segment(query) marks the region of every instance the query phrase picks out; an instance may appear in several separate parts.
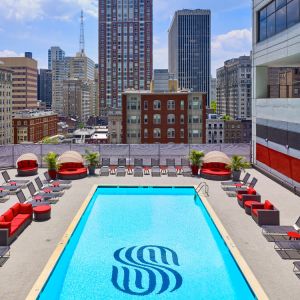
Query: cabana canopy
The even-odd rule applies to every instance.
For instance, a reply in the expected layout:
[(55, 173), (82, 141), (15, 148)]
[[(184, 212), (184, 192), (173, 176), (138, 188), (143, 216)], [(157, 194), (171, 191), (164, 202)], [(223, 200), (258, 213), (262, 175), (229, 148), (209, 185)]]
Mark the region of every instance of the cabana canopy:
[(59, 156), (58, 160), (58, 164), (69, 163), (84, 163), (84, 160), (81, 154), (75, 151), (66, 151), (68, 152), (64, 152), (61, 156)]
[(27, 153), (22, 155), (17, 159), (16, 164), (17, 166), (18, 162), (25, 161), (36, 161), (38, 164), (38, 158), (35, 154), (31, 153)]
[(230, 164), (231, 162), (230, 158), (224, 153), (223, 152), (215, 151), (211, 151), (204, 156), (203, 163), (219, 163)]

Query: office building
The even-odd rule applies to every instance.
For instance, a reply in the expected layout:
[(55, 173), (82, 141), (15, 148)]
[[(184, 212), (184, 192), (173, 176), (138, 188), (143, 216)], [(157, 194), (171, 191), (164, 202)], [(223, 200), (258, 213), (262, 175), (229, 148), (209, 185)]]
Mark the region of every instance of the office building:
[(211, 66), (211, 14), (210, 10), (201, 10), (203, 9), (189, 10), (184, 9), (176, 12), (173, 18), (169, 31), (169, 72), (176, 75), (175, 76), (178, 80), (180, 90), (181, 89), (187, 89), (196, 92), (201, 92), (207, 94), (207, 107), (210, 103), (210, 88)]
[(46, 107), (47, 108), (51, 108), (52, 106), (52, 71), (47, 69), (40, 69), (40, 71), (38, 77), (38, 100), (42, 101), (42, 102)]
[(217, 79), (215, 78), (211, 78), (210, 91), (211, 95), (210, 98), (211, 101), (216, 101), (217, 99)]
[(153, 73), (153, 78), (152, 78), (150, 90), (153, 92), (177, 92), (178, 90), (178, 82), (174, 74), (170, 74), (167, 69), (155, 69)]
[(53, 61), (62, 61), (65, 57), (65, 53), (60, 47), (54, 46), (56, 47), (51, 47), (48, 51), (48, 69), (52, 70), (53, 65)]
[[(257, 166), (295, 190), (300, 188), (300, 104), (298, 75), (300, 52), (299, 42), (300, 38), (300, 31), (299, 0), (283, 1), (253, 0), (253, 7), (253, 90), (253, 133), (252, 137), (253, 147), (253, 161)], [(280, 83), (276, 91), (269, 82)], [(284, 69), (289, 69), (291, 73), (287, 73)], [(270, 77), (270, 68), (273, 74)], [(280, 70), (274, 72), (276, 68)]]
[(153, 68), (152, 64), (153, 46), (153, 0), (141, 1), (123, 0), (113, 1), (99, 0), (99, 93), (101, 114), (105, 114), (111, 108), (121, 108), (122, 102), (122, 92), (129, 88), (137, 90), (149, 90)]
[(252, 100), (251, 89), (252, 88), (251, 83), (251, 60), (250, 56), (242, 56), (240, 57), (225, 61), (224, 66), (217, 70), (217, 113), (223, 115), (228, 115), (234, 119), (239, 118), (251, 118), (251, 104)]
[(13, 80), (12, 71), (4, 68), (0, 66), (0, 108), (1, 106), (0, 113), (0, 145), (11, 144), (12, 142), (12, 92)]
[(1, 66), (5, 68), (10, 68), (13, 72), (13, 87), (12, 92), (13, 108), (12, 106), (13, 111), (17, 111), (27, 109), (36, 109), (38, 105), (37, 98), (37, 77), (38, 73), (37, 66), (37, 61), (33, 59), (26, 57), (0, 57)]
[(123, 143), (128, 144), (178, 143), (193, 144), (205, 143), (206, 139), (205, 135), (206, 131), (206, 94), (185, 91), (177, 92), (173, 92), (153, 93), (149, 91), (129, 91), (124, 92), (122, 98), (123, 98), (122, 115), (123, 122), (122, 129), (123, 130), (122, 137)]
[(57, 127), (58, 119), (57, 114), (51, 111), (21, 111), (14, 114), (13, 117), (14, 144), (25, 143), (31, 142), (32, 143), (36, 143), (43, 140), (45, 137), (49, 137), (57, 135)]

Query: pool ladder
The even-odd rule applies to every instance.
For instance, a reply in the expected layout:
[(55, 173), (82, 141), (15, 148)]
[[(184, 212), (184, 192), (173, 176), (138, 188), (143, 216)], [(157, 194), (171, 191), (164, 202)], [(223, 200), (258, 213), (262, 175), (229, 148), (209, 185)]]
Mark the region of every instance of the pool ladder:
[(208, 197), (209, 195), (209, 187), (206, 182), (200, 182), (198, 186), (196, 187), (196, 191), (198, 192), (202, 191), (204, 194), (204, 195)]

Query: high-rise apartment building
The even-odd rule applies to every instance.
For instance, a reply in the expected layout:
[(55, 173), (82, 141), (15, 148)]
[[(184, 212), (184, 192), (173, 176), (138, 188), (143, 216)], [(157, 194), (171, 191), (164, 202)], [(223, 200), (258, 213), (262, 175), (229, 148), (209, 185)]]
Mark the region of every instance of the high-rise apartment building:
[(238, 118), (242, 118), (242, 119), (251, 117), (251, 104), (252, 100), (251, 91), (252, 86), (251, 84), (252, 80), (251, 75), (251, 60), (250, 56), (242, 56), (240, 57), (225, 61), (224, 66), (217, 70), (217, 113), (223, 115), (228, 115), (235, 119)]
[(115, 108), (121, 108), (122, 102), (122, 92), (128, 88), (132, 88), (138, 90), (146, 90), (150, 88), (150, 83), (152, 75), (153, 31), (153, 0), (142, 0), (138, 1), (128, 0), (120, 0), (116, 1), (106, 0), (99, 0), (99, 92), (101, 113), (103, 114), (108, 111), (110, 107)]
[(52, 70), (53, 61), (60, 61), (64, 59), (65, 57), (65, 53), (60, 47), (54, 46), (55, 47), (51, 47), (48, 51), (48, 69)]
[(38, 100), (42, 101), (46, 106), (46, 108), (51, 108), (52, 106), (52, 71), (48, 69), (40, 69), (40, 71), (38, 77)]
[[(300, 0), (285, 1), (253, 0), (253, 7), (253, 80), (253, 132), (252, 136), (253, 148), (253, 162), (259, 167), (291, 187), (295, 191), (300, 191), (300, 97), (298, 93), (299, 85), (297, 77), (299, 65), (300, 49), (299, 45), (300, 37), (300, 18), (299, 14)], [(283, 68), (288, 68), (293, 71), (289, 74)], [(275, 73), (274, 68), (281, 68)], [(275, 91), (273, 85), (278, 85)]]
[(209, 107), (210, 99), (210, 88), (211, 66), (211, 14), (210, 10), (201, 10), (203, 9), (189, 10), (184, 9), (176, 12), (173, 18), (169, 31), (169, 72), (176, 75), (175, 76), (178, 80), (180, 90), (181, 89), (187, 89), (196, 92), (202, 92), (207, 94), (207, 104)]
[(37, 99), (37, 74), (38, 76), (37, 61), (27, 57), (0, 57), (1, 66), (7, 68), (11, 69), (13, 72), (13, 87), (12, 92), (13, 108), (12, 106), (13, 111), (17, 111), (27, 109), (33, 109), (37, 108), (38, 104)]
[(12, 71), (8, 69), (2, 68), (0, 65), (0, 108), (1, 106), (0, 113), (0, 145), (11, 144), (12, 142), (12, 88), (13, 82), (12, 75)]

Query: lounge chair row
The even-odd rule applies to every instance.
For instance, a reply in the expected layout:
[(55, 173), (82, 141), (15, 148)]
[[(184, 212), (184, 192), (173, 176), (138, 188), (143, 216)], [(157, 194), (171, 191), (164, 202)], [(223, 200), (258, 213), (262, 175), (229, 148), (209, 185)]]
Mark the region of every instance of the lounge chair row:
[[(279, 255), (284, 259), (295, 259), (300, 260), (300, 216), (296, 221), (294, 225), (280, 225), (280, 213), (270, 201), (266, 200), (265, 203), (261, 203), (261, 196), (253, 188), (257, 181), (254, 177), (250, 183), (247, 183), (251, 175), (247, 173), (240, 183), (232, 182), (223, 182), (222, 187), (232, 187), (232, 189), (236, 194), (237, 201), (240, 206), (244, 208), (246, 213), (251, 215), (256, 222), (262, 229), (262, 233), (268, 242), (274, 242), (274, 248)], [(300, 279), (300, 261), (295, 261), (293, 264), (293, 271)]]
[(102, 158), (102, 162), (100, 170), (100, 176), (107, 176), (110, 174), (116, 174), (116, 176), (125, 176), (127, 172), (128, 174), (132, 174), (137, 177), (141, 177), (145, 174), (150, 174), (150, 170), (152, 176), (156, 177), (160, 176), (164, 172), (169, 176), (173, 176), (174, 178), (177, 174), (181, 174), (184, 176), (191, 176), (192, 172), (190, 166), (190, 162), (186, 159), (181, 159), (181, 165), (176, 167), (175, 159), (166, 159), (166, 166), (161, 166), (159, 159), (151, 159), (151, 166), (145, 166), (142, 159), (134, 158), (134, 166), (126, 166), (126, 158), (118, 158), (118, 166), (112, 166), (109, 158)]

